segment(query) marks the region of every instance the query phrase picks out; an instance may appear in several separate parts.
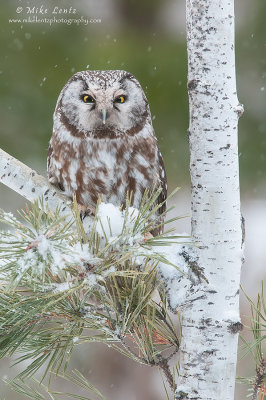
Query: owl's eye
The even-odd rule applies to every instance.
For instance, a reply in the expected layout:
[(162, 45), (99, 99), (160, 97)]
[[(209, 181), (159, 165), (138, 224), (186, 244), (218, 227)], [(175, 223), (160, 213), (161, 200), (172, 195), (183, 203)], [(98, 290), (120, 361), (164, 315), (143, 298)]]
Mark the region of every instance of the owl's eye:
[(115, 101), (117, 103), (124, 103), (126, 99), (126, 97), (124, 96), (120, 96), (116, 98)]
[(95, 99), (91, 96), (87, 95), (84, 95), (82, 98), (84, 103), (88, 103), (90, 104), (95, 103)]

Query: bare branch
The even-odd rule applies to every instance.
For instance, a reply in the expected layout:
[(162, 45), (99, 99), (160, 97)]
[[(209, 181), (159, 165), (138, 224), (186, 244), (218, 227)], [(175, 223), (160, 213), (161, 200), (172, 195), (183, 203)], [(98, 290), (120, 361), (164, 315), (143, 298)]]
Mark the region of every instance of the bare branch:
[(4, 151), (0, 148), (0, 182), (16, 192), (31, 202), (33, 202), (43, 196), (45, 202), (51, 211), (55, 211), (58, 206), (62, 206), (62, 213), (70, 214), (68, 206), (70, 206), (71, 202), (69, 198), (62, 194), (62, 192), (54, 186), (50, 184), (48, 180), (27, 166)]
[(266, 371), (266, 360), (264, 357), (257, 368), (256, 372), (256, 376), (254, 385), (253, 392), (252, 400), (256, 400), (258, 397), (259, 391), (262, 390), (260, 391), (264, 390), (263, 380), (265, 379)]

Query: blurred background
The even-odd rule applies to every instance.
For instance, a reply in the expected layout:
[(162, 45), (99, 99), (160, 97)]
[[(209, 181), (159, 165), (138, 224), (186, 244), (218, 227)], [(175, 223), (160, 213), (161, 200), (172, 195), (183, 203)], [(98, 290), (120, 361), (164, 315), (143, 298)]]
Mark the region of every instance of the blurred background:
[[(56, 0), (10, 0), (1, 4), (0, 34), (0, 147), (42, 174), (46, 174), (46, 161), (48, 145), (52, 130), (52, 117), (58, 95), (66, 82), (75, 72), (88, 69), (124, 69), (133, 73), (143, 86), (150, 104), (154, 126), (165, 162), (170, 188), (182, 187), (175, 198), (177, 215), (190, 213), (189, 149), (187, 139), (188, 117), (188, 101), (186, 87), (187, 68), (185, 22), (185, 0), (146, 0), (142, 2), (137, 0)], [(236, 0), (236, 51), (238, 98), (245, 106), (245, 112), (239, 123), (239, 151), (242, 209), (246, 222), (246, 260), (243, 270), (242, 284), (248, 294), (254, 299), (260, 287), (260, 282), (265, 276), (266, 254), (266, 100), (266, 0)], [(140, 366), (105, 347), (97, 346), (77, 348), (71, 367), (77, 367), (111, 400), (161, 400), (166, 398), (158, 371)], [(1, 184), (0, 189), (0, 207), (13, 212), (25, 205), (24, 200)], [(239, 365), (239, 374), (247, 376), (255, 373), (252, 359), (245, 358)], [(9, 400), (23, 398), (11, 392), (0, 382), (0, 397)], [(243, 323), (248, 324), (249, 305), (242, 295), (241, 307)], [(50, 24), (39, 22), (18, 22), (30, 17), (57, 19)], [(0, 362), (0, 378), (9, 374), (7, 367), (9, 360)], [(54, 7), (70, 9), (67, 15), (52, 14)], [(189, 217), (177, 227), (179, 231), (189, 231)], [(237, 385), (237, 399), (244, 398), (245, 390)], [(62, 19), (80, 19), (80, 22), (57, 22)], [(42, 6), (49, 11), (43, 16), (38, 9)], [(33, 14), (27, 14), (27, 7), (35, 8)], [(70, 7), (77, 10), (72, 15)]]

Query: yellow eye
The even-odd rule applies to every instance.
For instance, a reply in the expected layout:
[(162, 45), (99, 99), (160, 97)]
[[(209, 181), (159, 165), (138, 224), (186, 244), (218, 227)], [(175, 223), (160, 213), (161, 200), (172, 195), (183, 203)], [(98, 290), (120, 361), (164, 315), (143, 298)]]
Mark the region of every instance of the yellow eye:
[(126, 99), (125, 96), (120, 96), (116, 98), (115, 101), (115, 102), (120, 103), (124, 103)]
[(83, 98), (84, 103), (95, 103), (95, 101), (93, 97), (88, 95), (84, 95)]

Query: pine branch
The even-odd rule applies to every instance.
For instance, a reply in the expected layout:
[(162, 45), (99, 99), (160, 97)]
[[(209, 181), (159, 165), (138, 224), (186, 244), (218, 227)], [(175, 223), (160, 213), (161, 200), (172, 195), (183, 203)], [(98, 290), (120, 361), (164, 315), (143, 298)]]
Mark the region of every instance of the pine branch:
[(176, 383), (175, 383), (173, 375), (171, 372), (168, 362), (166, 360), (162, 360), (159, 364), (159, 366), (163, 372), (173, 392), (175, 392), (177, 387)]
[[(148, 235), (146, 235), (146, 250), (152, 246), (160, 246), (164, 249), (159, 253), (157, 250), (157, 255), (153, 251), (153, 258), (156, 258), (161, 265), (159, 273), (165, 283), (168, 300), (168, 304), (172, 312), (176, 312), (178, 306), (187, 304), (190, 300), (186, 298), (186, 294), (187, 290), (191, 284), (191, 280), (194, 281), (200, 278), (206, 279), (201, 271), (197, 270), (198, 265), (194, 250), (190, 242), (183, 242), (183, 246), (181, 250), (179, 243), (176, 249), (172, 248), (172, 253), (175, 252), (178, 257), (178, 262), (174, 264), (168, 261), (169, 257), (169, 246), (174, 244), (182, 239), (191, 239), (187, 236), (171, 236), (171, 240), (166, 234), (171, 234), (172, 230), (168, 230), (164, 232), (164, 235), (157, 236), (156, 241), (147, 239)], [(54, 186), (50, 184), (48, 180), (24, 164), (7, 153), (0, 149), (0, 182), (18, 193), (32, 203), (42, 198), (42, 210), (48, 210), (55, 213), (59, 206), (61, 216), (70, 216), (73, 205), (72, 201)], [(154, 202), (158, 193), (154, 192), (150, 194), (151, 198), (147, 201), (148, 197), (148, 191), (144, 195), (140, 207), (144, 211), (137, 216), (135, 222), (136, 226), (144, 222), (141, 218), (145, 214), (146, 220), (154, 215), (161, 205), (154, 206)], [(83, 221), (83, 225), (78, 227), (84, 238), (86, 234), (92, 227), (91, 218), (87, 218)], [(183, 215), (164, 222), (165, 227), (169, 223), (184, 217)], [(174, 274), (169, 272), (167, 266), (174, 266), (178, 271)], [(168, 199), (175, 194), (179, 187), (168, 196)], [(147, 223), (147, 232), (152, 229), (150, 221), (150, 229)], [(162, 216), (164, 216), (173, 208), (169, 208)], [(75, 212), (78, 216), (80, 211), (77, 207)], [(143, 256), (144, 253), (139, 252), (139, 257)], [(176, 290), (182, 286), (182, 291)], [(148, 210), (153, 204), (152, 211)], [(128, 199), (129, 204), (131, 199)], [(180, 279), (182, 282), (180, 286)]]
[[(167, 311), (167, 301), (166, 290), (158, 273), (160, 269), (172, 279), (164, 281), (169, 285), (175, 278), (182, 287), (183, 266), (174, 265), (172, 253), (171, 263), (167, 259), (167, 254), (173, 246), (179, 246), (179, 253), (183, 251), (182, 243), (174, 243), (179, 236), (159, 236), (146, 238), (154, 220), (153, 216), (157, 209), (153, 205), (160, 192), (159, 190), (146, 197), (139, 210), (133, 209), (128, 198), (124, 211), (110, 204), (98, 203), (95, 216), (92, 220), (89, 229), (85, 230), (79, 214), (78, 206), (74, 198), (73, 215), (71, 220), (64, 218), (59, 207), (54, 212), (50, 211), (44, 201), (40, 200), (20, 214), (24, 222), (7, 213), (0, 211), (0, 221), (14, 228), (13, 232), (5, 231), (0, 234), (0, 357), (17, 354), (17, 362), (31, 360), (31, 364), (18, 376), (23, 380), (32, 376), (46, 363), (45, 374), (65, 372), (72, 353), (79, 343), (101, 342), (110, 346), (136, 361), (152, 366), (156, 365), (161, 368), (173, 390), (174, 382), (167, 364), (179, 347), (180, 337)], [(157, 292), (160, 296), (159, 301), (153, 300)]]
[[(0, 236), (0, 252), (2, 259), (0, 266), (0, 357), (15, 354), (19, 355), (17, 362), (34, 359), (19, 376), (20, 382), (16, 387), (28, 387), (22, 380), (33, 376), (46, 362), (47, 366), (43, 378), (47, 374), (65, 372), (74, 347), (80, 343), (102, 342), (138, 362), (153, 366), (159, 366), (173, 391), (176, 387), (168, 362), (179, 349), (180, 338), (167, 311), (167, 304), (174, 313), (178, 306), (187, 302), (186, 289), (198, 276), (193, 268), (197, 263), (193, 249), (180, 241), (188, 238), (180, 235), (170, 236), (171, 230), (153, 238), (149, 233), (158, 223), (156, 219), (160, 189), (144, 194), (139, 210), (132, 208), (128, 196), (124, 212), (110, 204), (98, 203), (94, 218), (80, 219), (80, 211), (75, 199), (73, 203), (43, 177), (0, 149), (0, 181), (23, 196), (34, 205), (20, 214), (26, 223), (20, 221), (10, 214), (0, 210), (0, 221), (14, 228), (15, 233), (3, 232)], [(156, 291), (160, 296), (159, 303), (153, 300)]]
[[(266, 378), (266, 359), (264, 358), (263, 357), (260, 363), (256, 369), (256, 376), (254, 384), (252, 400), (262, 400), (262, 398), (257, 397), (265, 390), (264, 385), (265, 385), (264, 382)], [(263, 393), (264, 395), (266, 394), (264, 393)]]
[(252, 400), (261, 400), (265, 397), (266, 391), (266, 360), (263, 354), (262, 348), (262, 344), (266, 337), (265, 330), (266, 332), (266, 307), (264, 295), (264, 286), (262, 281), (261, 292), (257, 295), (257, 300), (255, 303), (244, 291), (242, 287), (242, 289), (247, 299), (250, 304), (251, 310), (251, 314), (250, 329), (253, 336), (253, 340), (249, 342), (245, 340), (242, 336), (240, 337), (244, 345), (245, 352), (243, 356), (244, 357), (249, 354), (253, 355), (256, 366), (256, 376), (249, 378), (239, 378), (240, 382), (248, 385), (250, 390), (252, 391)]
[[(29, 379), (27, 383), (22, 378), (15, 378), (7, 382), (13, 391), (24, 395), (33, 400), (57, 400), (62, 399), (62, 396), (73, 399), (86, 400), (91, 400), (86, 396), (76, 395), (72, 393), (66, 393), (55, 391), (50, 388), (43, 383), (34, 378)], [(96, 395), (99, 400), (106, 400), (106, 398), (77, 370), (73, 370), (71, 374), (67, 373), (63, 375), (56, 377), (72, 383), (82, 390), (87, 394), (92, 394)]]

